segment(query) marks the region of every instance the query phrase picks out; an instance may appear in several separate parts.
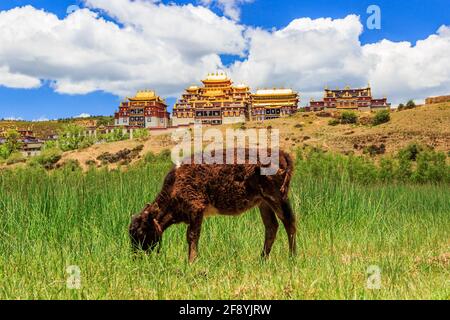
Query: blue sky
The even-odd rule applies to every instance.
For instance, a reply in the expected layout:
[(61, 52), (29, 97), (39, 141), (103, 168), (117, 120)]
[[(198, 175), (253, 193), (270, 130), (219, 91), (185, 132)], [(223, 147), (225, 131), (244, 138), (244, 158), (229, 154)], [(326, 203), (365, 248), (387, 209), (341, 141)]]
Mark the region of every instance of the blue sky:
[[(364, 29), (359, 39), (362, 45), (374, 43), (386, 39), (396, 42), (409, 41), (414, 45), (417, 40), (425, 39), (436, 32), (442, 25), (450, 25), (449, 0), (411, 0), (407, 1), (399, 0), (380, 0), (376, 1), (354, 0), (331, 1), (325, 0), (255, 0), (250, 3), (245, 3), (240, 6), (241, 14), (237, 24), (246, 26), (257, 27), (267, 30), (278, 29), (283, 29), (292, 21), (299, 18), (306, 17), (313, 19), (328, 17), (335, 19), (342, 19), (352, 13), (360, 16)], [(42, 86), (38, 88), (12, 88), (0, 85), (0, 118), (15, 117), (29, 120), (46, 118), (50, 119), (75, 116), (82, 113), (88, 113), (92, 115), (112, 115), (121, 99), (118, 95), (104, 92), (92, 92), (84, 94), (56, 93), (51, 82), (43, 80)], [(19, 6), (28, 5), (56, 14), (61, 20), (67, 16), (66, 11), (70, 5), (83, 6), (83, 2), (74, 0), (38, 0), (34, 1), (18, 0), (1, 0), (0, 5), (0, 10), (5, 11)], [(365, 21), (369, 15), (365, 12), (370, 4), (377, 4), (381, 9), (382, 26), (380, 30), (368, 30), (365, 26)], [(245, 60), (245, 56), (240, 57), (236, 54), (226, 54), (220, 53), (224, 66), (231, 66), (236, 59)], [(220, 5), (213, 5), (209, 8), (219, 16), (223, 15)], [(198, 5), (199, 1), (183, 1), (170, 1), (179, 4), (192, 3)], [(175, 102), (175, 97), (166, 97), (170, 107)], [(103, 15), (107, 20), (116, 21), (104, 13)], [(332, 49), (324, 46), (323, 51)], [(169, 1), (161, 1), (165, 4)], [(295, 88), (301, 91), (302, 88)]]

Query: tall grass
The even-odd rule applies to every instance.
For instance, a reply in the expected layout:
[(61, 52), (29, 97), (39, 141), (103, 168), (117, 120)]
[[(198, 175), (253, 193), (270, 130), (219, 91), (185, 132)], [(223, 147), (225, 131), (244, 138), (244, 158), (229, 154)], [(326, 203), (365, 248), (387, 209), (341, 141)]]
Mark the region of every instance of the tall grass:
[[(0, 172), (0, 299), (213, 299), (336, 299), (446, 299), (450, 297), (448, 254), (450, 250), (450, 190), (447, 184), (366, 183), (354, 180), (342, 171), (333, 169), (322, 161), (299, 160), (290, 196), (298, 219), (298, 235), (299, 255), (293, 259), (288, 256), (287, 237), (281, 228), (270, 259), (263, 262), (259, 257), (263, 242), (263, 225), (256, 209), (238, 218), (218, 217), (209, 218), (204, 225), (200, 243), (200, 258), (193, 266), (188, 265), (184, 225), (174, 226), (165, 234), (161, 253), (131, 258), (127, 229), (131, 216), (154, 198), (170, 165), (167, 161), (155, 158), (151, 162), (132, 167), (125, 171), (90, 170), (87, 174), (77, 170), (61, 169), (48, 173), (38, 167)], [(79, 266), (81, 273), (81, 290), (68, 289), (66, 268), (71, 265)], [(367, 288), (367, 268), (376, 264), (381, 270), (381, 288), (373, 291)]]

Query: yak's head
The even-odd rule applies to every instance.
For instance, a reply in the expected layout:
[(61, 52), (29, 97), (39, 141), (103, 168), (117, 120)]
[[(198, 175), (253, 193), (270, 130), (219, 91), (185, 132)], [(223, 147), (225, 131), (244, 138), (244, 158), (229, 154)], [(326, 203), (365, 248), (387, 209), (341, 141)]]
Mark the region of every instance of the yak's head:
[(154, 250), (156, 246), (160, 243), (162, 236), (162, 230), (156, 218), (160, 211), (157, 204), (150, 204), (138, 215), (133, 216), (131, 223), (129, 227), (129, 232), (133, 248), (136, 251), (140, 249), (145, 251), (150, 250)]

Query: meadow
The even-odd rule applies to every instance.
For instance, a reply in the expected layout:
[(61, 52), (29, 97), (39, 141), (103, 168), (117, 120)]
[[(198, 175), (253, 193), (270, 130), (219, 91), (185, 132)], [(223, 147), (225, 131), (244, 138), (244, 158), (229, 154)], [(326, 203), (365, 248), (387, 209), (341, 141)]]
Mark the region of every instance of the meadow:
[[(238, 218), (220, 217), (208, 218), (202, 230), (199, 259), (192, 266), (187, 263), (186, 225), (172, 226), (164, 236), (161, 253), (132, 258), (127, 230), (131, 215), (141, 210), (146, 203), (153, 200), (170, 165), (168, 159), (153, 157), (123, 170), (90, 169), (87, 173), (68, 167), (48, 172), (38, 166), (0, 171), (0, 299), (450, 299), (450, 190), (448, 180), (429, 182), (424, 180), (406, 181), (386, 179), (387, 170), (377, 172), (369, 165), (342, 157), (318, 154), (306, 157), (299, 156), (290, 196), (298, 219), (298, 255), (292, 258), (288, 256), (287, 236), (281, 227), (269, 260), (260, 260), (264, 233), (259, 211), (253, 210)], [(67, 288), (68, 266), (78, 266), (82, 285), (78, 289)], [(368, 279), (374, 279), (373, 270), (379, 270), (380, 287), (368, 287)]]

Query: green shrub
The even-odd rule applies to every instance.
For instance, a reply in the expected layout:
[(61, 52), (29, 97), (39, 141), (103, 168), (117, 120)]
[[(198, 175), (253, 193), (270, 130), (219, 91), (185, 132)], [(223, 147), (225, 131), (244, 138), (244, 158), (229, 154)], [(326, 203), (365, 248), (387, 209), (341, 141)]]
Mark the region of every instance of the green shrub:
[(58, 142), (54, 140), (50, 140), (45, 142), (42, 148), (42, 150), (58, 148)]
[(3, 144), (1, 145), (0, 146), (0, 159), (6, 160), (10, 155), (10, 152), (7, 146), (5, 145), (7, 144)]
[(63, 151), (69, 151), (78, 149), (83, 148), (87, 148), (95, 143), (95, 138), (86, 135), (83, 127), (71, 124), (64, 127), (64, 129), (60, 132), (60, 136), (58, 140), (58, 144), (59, 148)]
[(399, 151), (398, 155), (400, 158), (404, 158), (409, 160), (412, 161), (416, 161), (417, 157), (425, 148), (421, 145), (417, 143), (412, 143), (407, 146)]
[(56, 163), (60, 160), (62, 156), (62, 152), (61, 150), (56, 148), (51, 148), (53, 149), (44, 149), (41, 153), (41, 154), (35, 157), (31, 158), (30, 163), (31, 166), (41, 166), (45, 168), (46, 169), (52, 169), (54, 168)]
[(357, 114), (355, 112), (351, 111), (344, 111), (340, 116), (340, 122), (343, 124), (353, 124), (357, 122), (358, 118)]
[[(5, 143), (0, 146), (0, 158), (7, 159), (9, 159), (12, 154), (15, 153), (20, 150), (22, 144), (19, 140), (20, 138), (20, 134), (15, 130), (9, 129), (6, 133), (6, 137), (5, 135), (6, 140)], [(17, 158), (17, 154), (15, 157)]]
[(113, 131), (106, 134), (101, 135), (98, 140), (102, 140), (108, 142), (113, 142), (126, 140), (130, 138), (130, 136), (128, 133), (124, 133), (123, 129), (114, 129)]
[(150, 134), (149, 130), (145, 129), (138, 129), (133, 131), (133, 138), (136, 139), (145, 139), (149, 137), (150, 135)]
[(331, 119), (330, 121), (329, 119), (328, 125), (332, 126), (336, 126), (341, 123), (340, 122), (338, 119)]
[(26, 158), (21, 154), (23, 153), (18, 152), (15, 152), (11, 153), (6, 162), (7, 165), (10, 165), (18, 163), (22, 163), (26, 162)]
[(376, 126), (381, 124), (386, 123), (390, 121), (390, 112), (387, 110), (381, 110), (376, 113), (372, 121), (372, 124)]
[(393, 159), (389, 158), (383, 158), (380, 160), (379, 177), (380, 181), (385, 182), (393, 181), (395, 177), (395, 163)]
[(412, 109), (416, 107), (416, 105), (414, 101), (413, 100), (409, 100), (406, 105), (406, 109)]
[(417, 155), (417, 166), (414, 172), (411, 177), (414, 182), (424, 183), (429, 182), (439, 182), (449, 180), (449, 168), (446, 164), (446, 157), (444, 153), (432, 151), (423, 151)]
[(66, 172), (70, 172), (81, 171), (82, 170), (81, 166), (78, 160), (74, 159), (69, 159), (65, 161), (64, 161), (58, 169), (68, 171)]

